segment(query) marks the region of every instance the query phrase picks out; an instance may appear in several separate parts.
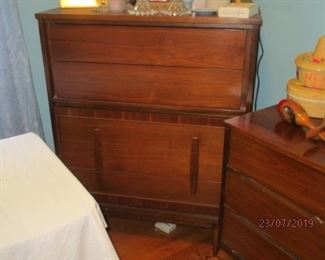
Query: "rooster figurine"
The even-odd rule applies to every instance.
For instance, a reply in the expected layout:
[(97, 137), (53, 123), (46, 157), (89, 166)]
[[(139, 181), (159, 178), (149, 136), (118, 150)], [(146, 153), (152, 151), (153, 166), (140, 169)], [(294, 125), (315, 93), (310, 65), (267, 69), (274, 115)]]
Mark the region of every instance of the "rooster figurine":
[(286, 122), (300, 126), (302, 126), (310, 129), (306, 132), (306, 138), (313, 138), (317, 136), (322, 140), (325, 141), (325, 131), (321, 131), (325, 128), (325, 117), (324, 115), (324, 120), (322, 122), (319, 126), (317, 126), (313, 123), (308, 115), (302, 106), (294, 101), (289, 99), (284, 99), (279, 102), (277, 106), (277, 109), (280, 115)]

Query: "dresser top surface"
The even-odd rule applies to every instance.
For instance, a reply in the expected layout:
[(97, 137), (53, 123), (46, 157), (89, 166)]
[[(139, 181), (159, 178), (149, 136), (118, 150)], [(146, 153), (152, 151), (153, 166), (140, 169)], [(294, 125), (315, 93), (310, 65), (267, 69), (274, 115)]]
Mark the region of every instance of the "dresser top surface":
[(133, 16), (126, 13), (103, 13), (97, 12), (95, 8), (58, 8), (38, 13), (35, 15), (38, 20), (54, 20), (58, 22), (93, 23), (136, 25), (151, 25), (168, 26), (172, 27), (176, 26), (185, 27), (218, 27), (248, 29), (259, 28), (262, 23), (261, 15), (259, 15), (249, 18), (223, 18), (215, 16), (193, 16), (189, 15), (183, 16), (166, 16), (162, 15), (150, 16)]
[[(252, 137), (258, 142), (285, 155), (312, 167), (325, 174), (325, 143), (320, 140), (306, 140), (303, 128), (291, 125), (283, 121), (280, 117), (275, 106), (258, 111), (250, 113), (230, 119), (225, 121), (226, 125), (233, 129), (239, 130), (243, 134)], [(321, 120), (314, 121), (318, 124), (322, 121)]]

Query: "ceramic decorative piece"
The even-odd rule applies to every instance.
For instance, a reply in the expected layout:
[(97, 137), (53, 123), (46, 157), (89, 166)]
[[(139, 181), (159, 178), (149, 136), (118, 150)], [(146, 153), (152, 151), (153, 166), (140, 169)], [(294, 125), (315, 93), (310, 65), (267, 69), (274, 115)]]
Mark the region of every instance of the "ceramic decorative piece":
[(134, 6), (130, 5), (129, 6), (127, 11), (131, 15), (141, 16), (162, 15), (176, 16), (187, 15), (191, 14), (191, 10), (188, 10), (185, 6), (183, 1), (181, 0), (146, 0), (137, 0), (136, 4)]
[(325, 89), (325, 36), (322, 36), (319, 40), (316, 48), (314, 52), (303, 53), (296, 58), (297, 71), (299, 81), (303, 82), (303, 85), (307, 87), (321, 89)]
[(301, 54), (297, 56), (295, 62), (297, 66), (297, 79), (292, 79), (288, 81), (287, 88), (287, 94), (288, 98), (297, 102), (303, 107), (310, 117), (320, 118), (324, 118), (325, 114), (325, 36), (322, 36), (319, 40), (316, 47), (314, 52), (310, 52)]
[(325, 89), (318, 89), (308, 88), (304, 86), (301, 82), (296, 79), (292, 79), (288, 81), (287, 88), (287, 92), (288, 98), (297, 102), (305, 109), (310, 117), (321, 118), (323, 118), (325, 114)]

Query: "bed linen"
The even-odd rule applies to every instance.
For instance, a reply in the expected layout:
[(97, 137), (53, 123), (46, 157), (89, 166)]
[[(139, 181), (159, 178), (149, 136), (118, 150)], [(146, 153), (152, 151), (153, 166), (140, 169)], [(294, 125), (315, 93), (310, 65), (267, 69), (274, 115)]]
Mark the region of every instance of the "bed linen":
[(74, 259), (78, 260), (89, 259), (100, 260), (119, 259), (105, 229), (106, 223), (98, 205), (94, 199), (40, 138), (32, 132), (18, 136), (0, 140), (0, 260), (8, 259), (53, 260)]

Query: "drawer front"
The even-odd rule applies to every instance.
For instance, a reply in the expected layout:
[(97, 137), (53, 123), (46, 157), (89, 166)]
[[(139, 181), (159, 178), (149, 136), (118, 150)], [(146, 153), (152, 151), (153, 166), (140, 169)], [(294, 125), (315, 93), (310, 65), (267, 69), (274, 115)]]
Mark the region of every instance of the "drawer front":
[(246, 43), (246, 30), (240, 30), (189, 28), (146, 27), (132, 26), (121, 26), (53, 24), (49, 26), (50, 50), (55, 61), (96, 62), (101, 63), (124, 64), (147, 65), (167, 66), (190, 67), (213, 67), (225, 69), (235, 69), (239, 70), (243, 69)]
[(315, 259), (320, 259), (324, 256), (325, 248), (325, 225), (321, 223), (318, 219), (284, 199), (270, 190), (246, 177), (238, 174), (231, 170), (228, 170), (227, 175), (226, 198), (225, 203), (228, 207), (232, 208), (236, 213), (249, 221), (257, 229), (269, 235), (283, 247), (289, 249), (304, 259), (308, 259), (312, 256)]
[(53, 66), (54, 97), (60, 99), (68, 99), (132, 103), (162, 105), (190, 107), (215, 108), (224, 108), (237, 109), (241, 106), (242, 84), (242, 73), (234, 70), (218, 70), (211, 68), (158, 67), (154, 66), (132, 65), (105, 64), (87, 63), (65, 62), (63, 63), (54, 63)]
[[(215, 206), (218, 202), (223, 152), (223, 142), (224, 128), (218, 127), (157, 123), (145, 121), (110, 119), (56, 115), (59, 153), (63, 161), (78, 175), (84, 180), (91, 190), (102, 189), (107, 192), (132, 196), (162, 199), (188, 201), (196, 203), (204, 203)], [(99, 183), (95, 183), (99, 178)]]
[(198, 28), (177, 28), (106, 26), (92, 25), (65, 25), (51, 24), (49, 28), (49, 44), (51, 60), (53, 90), (53, 97), (59, 99), (67, 99), (114, 102), (216, 109), (226, 108), (235, 110), (239, 110), (245, 102), (247, 94), (243, 89), (245, 77), (244, 71), (247, 35), (245, 30), (210, 29)]
[(324, 206), (325, 196), (324, 188), (325, 186), (325, 180), (324, 175), (304, 165), (258, 143), (248, 136), (244, 136), (234, 130), (231, 137), (229, 163), (230, 167), (262, 184), (301, 207), (305, 209), (323, 220), (325, 219), (325, 210)]
[(224, 244), (233, 251), (242, 259), (266, 260), (268, 259), (272, 260), (277, 259), (293, 259), (290, 254), (285, 252), (279, 248), (276, 244), (272, 243), (268, 238), (262, 236), (258, 233), (251, 227), (239, 216), (234, 213), (229, 209), (225, 208), (223, 224), (223, 231), (222, 244)]
[[(119, 205), (158, 209), (163, 210), (168, 210), (189, 213), (217, 216), (220, 188), (220, 183), (216, 182), (203, 181), (199, 181), (197, 185), (197, 193), (193, 194), (191, 191), (191, 185), (188, 180), (173, 178), (168, 178), (156, 177), (153, 172), (150, 176), (143, 174), (136, 174), (128, 172), (105, 171), (102, 175), (98, 175), (94, 169), (90, 169), (69, 167), (72, 172), (86, 188), (89, 191), (97, 198), (99, 203), (119, 204)], [(114, 200), (110, 199), (114, 196)]]

